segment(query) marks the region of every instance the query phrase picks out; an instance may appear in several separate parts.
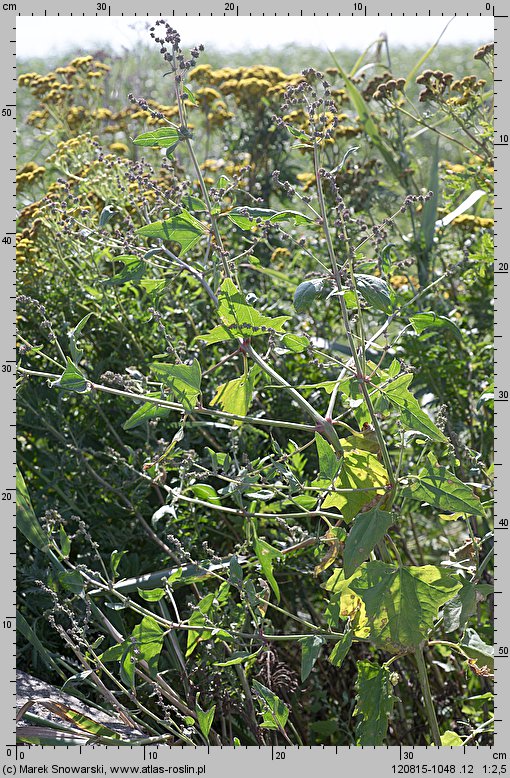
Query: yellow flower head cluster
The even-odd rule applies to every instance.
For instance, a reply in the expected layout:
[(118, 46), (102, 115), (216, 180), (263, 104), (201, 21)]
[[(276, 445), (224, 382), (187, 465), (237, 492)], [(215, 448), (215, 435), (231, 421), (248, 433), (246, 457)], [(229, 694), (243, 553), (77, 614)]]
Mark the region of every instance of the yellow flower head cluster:
[(291, 252), (287, 248), (283, 247), (277, 247), (273, 252), (270, 259), (271, 265), (284, 270), (292, 256)]
[(452, 225), (468, 229), (478, 229), (482, 228), (489, 229), (493, 229), (494, 225), (494, 219), (487, 217), (480, 217), (469, 214), (463, 214), (452, 220)]
[(271, 100), (281, 97), (288, 86), (303, 80), (303, 76), (299, 74), (286, 75), (278, 68), (261, 65), (255, 65), (250, 67), (226, 68), (215, 70), (209, 65), (199, 65), (190, 72), (190, 78), (202, 86), (198, 94), (208, 89), (219, 92), (219, 96), (232, 96), (239, 105), (249, 109), (258, 111), (264, 108), (263, 98)]
[(457, 174), (466, 172), (466, 168), (464, 165), (456, 163), (452, 163), (446, 160), (442, 160), (440, 163), (440, 166), (445, 168), (449, 173), (457, 173)]
[(298, 173), (297, 178), (302, 184), (302, 188), (304, 192), (307, 192), (310, 188), (314, 186), (316, 182), (315, 174), (310, 172)]
[(68, 66), (60, 67), (44, 75), (34, 72), (22, 74), (18, 80), (18, 85), (29, 89), (32, 95), (38, 99), (42, 105), (60, 106), (77, 90), (93, 91), (102, 90), (96, 83), (104, 78), (110, 69), (108, 65), (98, 61), (90, 55), (76, 58)]
[(26, 185), (34, 183), (36, 180), (41, 178), (45, 172), (45, 168), (34, 162), (29, 162), (22, 167), (16, 177), (16, 181), (17, 191), (20, 192)]
[(125, 144), (121, 142), (114, 142), (109, 145), (109, 149), (114, 152), (120, 155), (127, 155), (129, 150), (126, 144)]

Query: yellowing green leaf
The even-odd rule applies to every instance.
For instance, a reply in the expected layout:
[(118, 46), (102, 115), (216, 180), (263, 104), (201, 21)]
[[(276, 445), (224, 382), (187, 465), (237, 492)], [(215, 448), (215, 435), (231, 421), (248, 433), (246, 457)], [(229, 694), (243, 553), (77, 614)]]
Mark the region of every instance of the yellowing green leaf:
[(384, 488), (388, 483), (388, 476), (384, 467), (371, 452), (359, 450), (352, 450), (345, 453), (341, 469), (334, 482), (335, 488), (352, 489), (350, 493), (329, 492), (321, 506), (325, 509), (336, 507), (342, 514), (345, 521), (349, 521), (360, 512), (362, 507), (371, 501), (378, 495), (384, 495)]
[(462, 584), (450, 575), (442, 568), (430, 565), (418, 567), (398, 567), (377, 561), (362, 564), (353, 580), (349, 579), (349, 586), (364, 601), (370, 632), (370, 639), (375, 646), (396, 653), (412, 650), (426, 638), (438, 614), (438, 609), (455, 596)]
[(466, 519), (466, 514), (462, 512), (458, 512), (449, 514), (444, 514), (442, 513), (438, 514), (440, 519), (444, 521), (455, 521), (461, 519)]
[(448, 730), (441, 735), (441, 746), (462, 746), (463, 744), (462, 738), (456, 733), (452, 731)]
[[(226, 412), (242, 416), (246, 416), (252, 401), (254, 387), (259, 371), (258, 366), (254, 366), (249, 372), (245, 372), (240, 378), (234, 379), (223, 384), (218, 387), (215, 395), (211, 401), (211, 405), (217, 405)], [(242, 422), (236, 422), (238, 425)]]

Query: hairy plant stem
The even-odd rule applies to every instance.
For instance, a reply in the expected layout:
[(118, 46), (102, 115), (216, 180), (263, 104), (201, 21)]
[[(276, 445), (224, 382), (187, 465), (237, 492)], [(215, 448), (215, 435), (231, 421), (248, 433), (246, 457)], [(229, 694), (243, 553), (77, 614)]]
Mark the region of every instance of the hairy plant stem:
[(382, 432), (366, 384), (362, 363), (355, 345), (343, 292), (343, 286), (336, 256), (327, 219), (327, 214), (320, 173), (319, 151), (317, 143), (314, 143), (314, 164), (316, 179), (319, 204), (325, 238), (336, 284), (340, 293), (339, 298), (342, 317), (349, 345), (356, 369), (358, 382), (369, 412), (376, 434), (381, 451), (382, 458), (389, 477), (392, 491), (395, 487), (393, 468)]
[(426, 712), (434, 745), (441, 746), (441, 738), (433, 701), (431, 693), (423, 652), (423, 648), (420, 646), (414, 652), (418, 669), (419, 680), (425, 705)]

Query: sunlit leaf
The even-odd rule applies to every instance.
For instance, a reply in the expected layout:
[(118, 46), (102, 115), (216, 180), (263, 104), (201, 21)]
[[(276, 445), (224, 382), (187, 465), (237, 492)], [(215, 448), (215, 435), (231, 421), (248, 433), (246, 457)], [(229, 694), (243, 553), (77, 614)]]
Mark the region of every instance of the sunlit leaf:
[(265, 541), (260, 539), (256, 539), (254, 545), (254, 550), (264, 575), (275, 595), (278, 602), (280, 601), (280, 595), (279, 588), (273, 573), (273, 561), (282, 557), (282, 553)]
[(483, 509), (478, 499), (473, 493), (472, 489), (458, 479), (443, 466), (436, 466), (430, 459), (416, 479), (401, 491), (406, 496), (425, 502), (446, 512), (462, 512), (471, 515), (483, 515)]
[(128, 430), (133, 429), (142, 424), (153, 419), (167, 417), (172, 412), (171, 409), (159, 406), (155, 403), (145, 402), (124, 422), (123, 427), (124, 430)]
[(114, 262), (123, 262), (123, 268), (111, 278), (104, 280), (103, 283), (106, 286), (121, 286), (129, 282), (137, 282), (141, 280), (146, 270), (146, 265), (144, 261), (138, 257), (133, 255), (122, 255), (114, 258)]
[[(218, 405), (222, 410), (236, 415), (245, 416), (249, 410), (252, 400), (255, 383), (260, 370), (258, 366), (254, 366), (251, 370), (244, 373), (241, 377), (220, 385), (211, 401), (211, 405)], [(238, 425), (242, 422), (236, 422)]]
[(296, 225), (306, 224), (312, 221), (312, 219), (298, 212), (290, 210), (276, 211), (268, 209), (247, 207), (233, 208), (227, 215), (230, 221), (231, 221), (243, 230), (250, 230), (255, 227), (260, 223), (278, 223), (284, 221), (291, 221)]
[(167, 241), (175, 242), (181, 245), (182, 254), (184, 254), (191, 250), (199, 241), (206, 231), (205, 227), (187, 211), (183, 211), (177, 215), (165, 220), (152, 223), (144, 226), (138, 229), (138, 234), (145, 237), (158, 238)]
[(215, 704), (207, 711), (202, 710), (197, 702), (196, 706), (196, 710), (195, 710), (200, 729), (205, 738), (208, 739), (210, 730), (213, 722), (216, 706)]
[(441, 735), (441, 745), (446, 747), (457, 746), (462, 746), (463, 742), (462, 738), (456, 733), (452, 731), (448, 730)]
[(363, 563), (353, 579), (349, 579), (349, 587), (363, 600), (370, 629), (370, 640), (378, 647), (394, 653), (404, 652), (415, 648), (425, 639), (432, 628), (440, 607), (453, 598), (461, 587), (461, 583), (442, 568), (433, 565), (400, 567), (377, 561)]
[(433, 312), (423, 312), (410, 317), (410, 321), (416, 333), (419, 334), (428, 329), (445, 329), (449, 332), (456, 338), (461, 341), (462, 337), (462, 333), (454, 322), (445, 316), (441, 316)]
[(432, 421), (425, 411), (421, 408), (418, 402), (408, 388), (413, 379), (413, 374), (404, 374), (396, 378), (386, 386), (380, 390), (382, 395), (395, 407), (400, 411), (400, 420), (405, 428), (418, 431), (425, 435), (431, 439), (440, 442), (446, 442), (446, 437)]
[(180, 139), (179, 133), (177, 129), (170, 127), (161, 127), (142, 134), (136, 137), (132, 142), (136, 145), (146, 147), (153, 147), (166, 148), (175, 145)]
[(83, 393), (89, 391), (89, 383), (81, 371), (74, 364), (68, 356), (65, 372), (56, 380), (51, 382), (50, 386), (62, 389), (66, 391), (71, 391), (79, 393)]
[(184, 409), (189, 411), (194, 408), (201, 391), (201, 370), (199, 362), (195, 359), (191, 365), (180, 364), (154, 363), (150, 365), (151, 370), (159, 381), (166, 387), (170, 389), (175, 399), (183, 405)]
[(383, 465), (379, 462), (378, 458), (368, 451), (352, 450), (345, 452), (341, 469), (334, 482), (335, 488), (352, 489), (351, 493), (328, 493), (322, 504), (324, 510), (335, 506), (341, 512), (345, 521), (349, 521), (360, 512), (363, 506), (370, 502), (378, 495), (384, 494), (384, 488), (388, 483), (388, 475)]
[(348, 654), (352, 644), (352, 631), (348, 630), (340, 640), (334, 646), (327, 660), (336, 667), (340, 667)]

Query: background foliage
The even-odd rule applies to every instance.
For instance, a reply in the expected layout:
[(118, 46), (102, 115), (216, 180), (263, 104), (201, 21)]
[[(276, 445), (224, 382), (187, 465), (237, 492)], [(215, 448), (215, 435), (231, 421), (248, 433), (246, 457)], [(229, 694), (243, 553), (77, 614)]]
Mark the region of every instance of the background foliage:
[[(164, 41), (119, 58), (104, 52), (72, 56), (67, 62), (25, 63), (18, 83), (18, 190), (19, 370), (19, 666), (105, 710), (113, 710), (143, 738), (154, 737), (179, 743), (248, 744), (485, 744), (492, 736), (492, 271), (492, 48), (392, 52), (383, 38), (358, 58), (347, 52), (263, 52), (225, 64), (220, 53), (180, 52), (177, 38), (160, 24), (153, 32)], [(71, 731), (77, 742), (93, 735), (108, 743), (119, 734), (75, 717)]]

